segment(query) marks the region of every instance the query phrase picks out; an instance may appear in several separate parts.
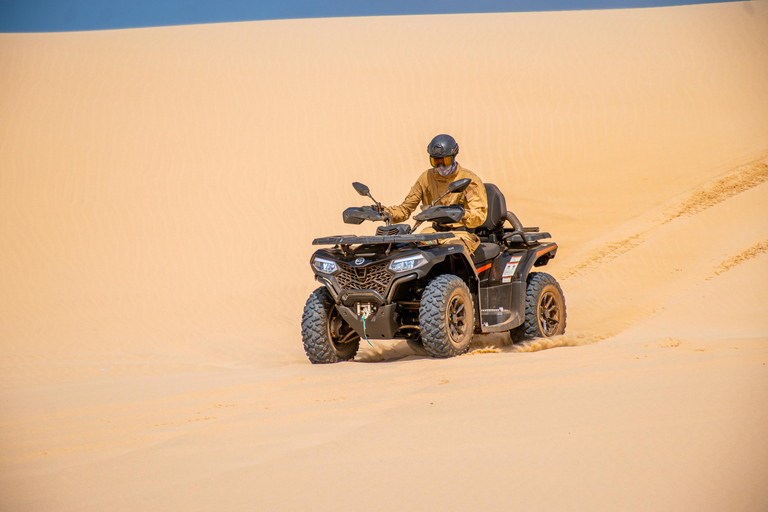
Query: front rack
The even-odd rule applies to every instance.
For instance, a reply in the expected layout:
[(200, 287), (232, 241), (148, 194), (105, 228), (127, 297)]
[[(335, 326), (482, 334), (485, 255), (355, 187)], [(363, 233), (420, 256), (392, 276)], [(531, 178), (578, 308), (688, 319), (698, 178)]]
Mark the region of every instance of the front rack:
[(406, 235), (382, 236), (366, 236), (344, 235), (327, 237), (314, 239), (312, 245), (347, 245), (370, 244), (383, 244), (404, 243), (425, 242), (451, 238), (455, 236), (449, 232), (443, 232), (439, 233), (416, 234)]

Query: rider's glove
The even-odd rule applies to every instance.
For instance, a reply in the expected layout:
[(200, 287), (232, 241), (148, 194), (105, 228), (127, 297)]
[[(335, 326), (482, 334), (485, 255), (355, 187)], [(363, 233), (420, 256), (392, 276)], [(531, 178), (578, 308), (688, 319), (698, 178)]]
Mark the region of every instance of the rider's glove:
[(379, 205), (371, 205), (371, 208), (379, 214), (382, 218), (382, 219), (391, 221), (392, 217), (390, 213), (385, 210), (388, 210), (384, 207)]

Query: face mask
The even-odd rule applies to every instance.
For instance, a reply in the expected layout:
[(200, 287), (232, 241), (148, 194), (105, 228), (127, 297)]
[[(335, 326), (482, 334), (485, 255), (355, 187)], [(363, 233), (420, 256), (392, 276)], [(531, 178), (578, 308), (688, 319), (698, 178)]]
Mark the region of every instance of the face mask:
[(442, 177), (446, 177), (452, 174), (456, 171), (457, 167), (457, 162), (454, 161), (453, 164), (447, 167), (445, 166), (440, 166), (435, 168)]

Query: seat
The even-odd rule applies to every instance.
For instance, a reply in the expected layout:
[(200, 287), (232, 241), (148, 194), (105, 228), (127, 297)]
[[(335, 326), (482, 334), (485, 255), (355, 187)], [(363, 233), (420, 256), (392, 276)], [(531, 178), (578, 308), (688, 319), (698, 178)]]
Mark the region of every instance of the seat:
[(487, 236), (492, 233), (498, 233), (502, 231), (507, 214), (506, 202), (504, 196), (496, 185), (489, 183), (485, 183), (488, 204), (486, 221), (473, 231), (479, 236)]
[(472, 256), (473, 263), (476, 265), (493, 259), (500, 254), (501, 251), (499, 245), (494, 243), (481, 243), (475, 251)]

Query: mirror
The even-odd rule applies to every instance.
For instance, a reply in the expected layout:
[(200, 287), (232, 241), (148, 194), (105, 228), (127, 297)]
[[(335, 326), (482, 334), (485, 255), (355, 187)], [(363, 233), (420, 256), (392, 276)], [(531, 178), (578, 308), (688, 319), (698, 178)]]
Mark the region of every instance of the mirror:
[(360, 196), (368, 196), (369, 194), (369, 188), (365, 185), (361, 183), (357, 182), (353, 182), (353, 186)]
[(450, 183), (448, 188), (449, 192), (461, 192), (465, 191), (467, 187), (471, 184), (472, 180), (469, 178), (464, 178)]

